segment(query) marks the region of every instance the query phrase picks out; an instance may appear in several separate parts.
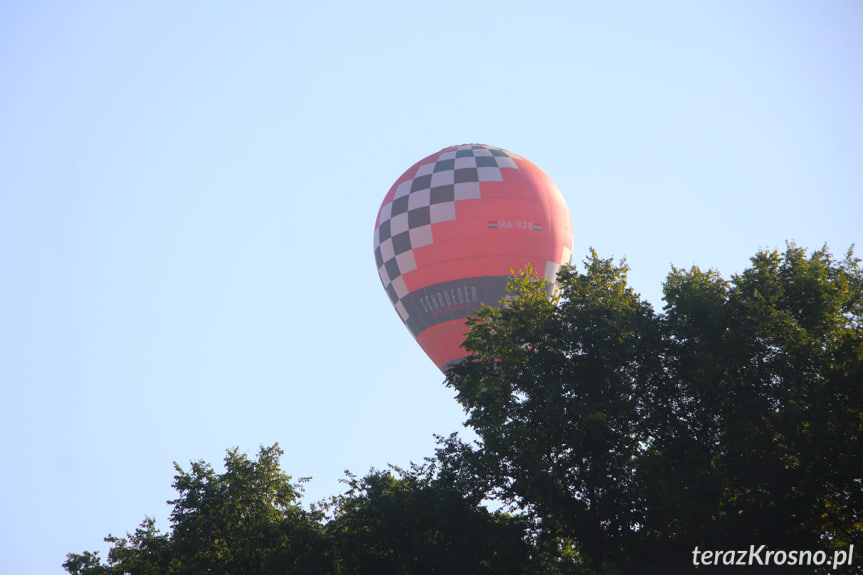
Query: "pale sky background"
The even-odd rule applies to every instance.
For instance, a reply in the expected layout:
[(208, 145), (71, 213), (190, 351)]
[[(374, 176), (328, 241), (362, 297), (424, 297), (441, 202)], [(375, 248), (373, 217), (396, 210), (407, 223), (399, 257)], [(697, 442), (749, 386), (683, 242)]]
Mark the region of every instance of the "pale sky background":
[(813, 250), (826, 243), (839, 258), (863, 236), (863, 2), (849, 1), (581, 2), (125, 2), (0, 0), (0, 435), (4, 444), (0, 482), (0, 573), (60, 573), (65, 553), (107, 549), (101, 538), (131, 531), (148, 515), (165, 531), (175, 462), (205, 459), (220, 469), (225, 449), (235, 446), (250, 454), (277, 441), (284, 447), (283, 468), (296, 478), (308, 475), (307, 502), (338, 494), (343, 473), (417, 462), (434, 453), (434, 436), (459, 430), (465, 417), (440, 374), (403, 326), (380, 285), (372, 250), (372, 231), (380, 202), (395, 179), (415, 161), (446, 146), (478, 141), (519, 153), (543, 169), (563, 192), (573, 217), (576, 262), (593, 246), (603, 257), (628, 258), (631, 285), (661, 310), (661, 284), (672, 264), (741, 272), (758, 248), (784, 248), (786, 239)]

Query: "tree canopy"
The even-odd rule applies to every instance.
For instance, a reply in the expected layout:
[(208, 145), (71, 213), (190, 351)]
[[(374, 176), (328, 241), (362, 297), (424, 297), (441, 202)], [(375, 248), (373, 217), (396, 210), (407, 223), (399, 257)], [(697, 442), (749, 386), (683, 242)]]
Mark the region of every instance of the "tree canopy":
[(299, 504), (302, 488), (280, 469), (279, 458), (283, 451), (278, 446), (262, 447), (254, 461), (234, 449), (227, 452), (224, 462), (225, 472), (218, 474), (206, 462), (193, 462), (188, 472), (177, 465), (173, 486), (180, 496), (169, 503), (173, 506), (170, 534), (159, 532), (152, 518), (146, 518), (135, 532), (122, 537), (108, 536), (105, 540), (112, 544), (106, 565), (101, 563), (95, 553), (70, 554), (64, 566), (70, 574), (125, 573), (139, 575), (211, 573), (215, 574), (248, 573), (328, 573), (330, 558), (320, 511), (305, 511)]
[(433, 480), (426, 469), (372, 471), (362, 480), (349, 475), (347, 492), (305, 511), (300, 505), (301, 487), (279, 468), (280, 447), (262, 447), (254, 461), (234, 449), (226, 452), (224, 473), (216, 473), (207, 462), (194, 462), (188, 472), (175, 464), (177, 472), (173, 485), (180, 496), (169, 502), (173, 507), (170, 533), (161, 533), (149, 517), (133, 532), (123, 537), (107, 536), (111, 546), (105, 563), (96, 552), (69, 553), (63, 566), (71, 575), (124, 574), (136, 575), (249, 574), (322, 574), (367, 575), (531, 573), (530, 552), (521, 520), (503, 512), (493, 513), (465, 498), (455, 489)]
[[(307, 511), (301, 505), (301, 486), (279, 468), (279, 446), (262, 447), (255, 460), (228, 450), (223, 474), (198, 461), (187, 471), (176, 465), (170, 531), (160, 532), (151, 518), (123, 538), (108, 536), (111, 547), (105, 562), (96, 553), (68, 554), (64, 567), (70, 574), (303, 573), (361, 574), (482, 573), (691, 573), (694, 549), (747, 549), (754, 544), (782, 550), (847, 550), (863, 533), (863, 271), (851, 251), (839, 261), (825, 248), (811, 253), (790, 243), (784, 252), (759, 251), (745, 271), (727, 280), (714, 270), (672, 268), (664, 285), (664, 309), (658, 313), (627, 285), (627, 265), (589, 253), (582, 271), (568, 265), (561, 270), (555, 298), (529, 270), (513, 279), (505, 304), (483, 308), (473, 320), (465, 345), (474, 355), (449, 371), (447, 380), (478, 439), (467, 443), (456, 434), (440, 438), (438, 452), (423, 465), (347, 477), (347, 491)], [(860, 572), (860, 557), (854, 564), (831, 572)]]
[(512, 298), (500, 308), (484, 308), (474, 320), (465, 345), (475, 356), (452, 369), (449, 381), (480, 439), (476, 446), (448, 446), (440, 452), (461, 454), (451, 462), (463, 473), (484, 478), (486, 490), (529, 512), (544, 534), (574, 540), (587, 566), (600, 572), (664, 572), (689, 566), (693, 547), (739, 549), (755, 543), (786, 549), (847, 548), (863, 531), (863, 275), (853, 254), (837, 262), (825, 248), (811, 254), (791, 244), (785, 252), (759, 251), (746, 271), (727, 282), (715, 271), (672, 269), (664, 285), (665, 307), (660, 315), (626, 285), (627, 266), (590, 254), (584, 274), (571, 267), (561, 270), (557, 300), (544, 298), (544, 282), (526, 273), (512, 283)]

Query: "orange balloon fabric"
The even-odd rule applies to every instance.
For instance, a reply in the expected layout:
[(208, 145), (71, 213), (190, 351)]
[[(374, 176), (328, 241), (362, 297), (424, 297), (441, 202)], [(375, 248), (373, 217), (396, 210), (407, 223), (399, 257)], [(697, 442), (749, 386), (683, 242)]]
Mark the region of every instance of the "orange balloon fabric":
[(496, 306), (505, 295), (512, 270), (521, 270), (529, 265), (553, 284), (560, 266), (570, 261), (572, 250), (572, 226), (569, 211), (559, 190), (548, 176), (525, 158), (501, 148), (478, 144), (447, 147), (419, 161), (398, 178), (385, 196), (377, 217), (374, 232), (375, 259), (383, 286), (404, 324), (434, 363), (443, 371), (468, 355), (462, 346), (466, 332), (465, 319), (474, 314), (481, 304)]

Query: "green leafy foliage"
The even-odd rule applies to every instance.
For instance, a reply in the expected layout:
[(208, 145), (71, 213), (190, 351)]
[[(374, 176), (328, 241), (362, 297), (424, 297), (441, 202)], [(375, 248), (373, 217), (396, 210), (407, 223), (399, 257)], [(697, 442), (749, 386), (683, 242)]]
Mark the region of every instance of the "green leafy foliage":
[(339, 573), (355, 575), (364, 574), (513, 574), (530, 572), (530, 549), (524, 538), (524, 526), (521, 520), (503, 513), (492, 513), (481, 507), (472, 504), (457, 490), (414, 472), (408, 473), (398, 470), (398, 475), (388, 472), (373, 472), (362, 479), (350, 478), (348, 493), (334, 499), (337, 516), (328, 526), (338, 553)]
[[(299, 507), (300, 487), (279, 469), (280, 450), (276, 445), (260, 449), (257, 459), (252, 461), (235, 449), (227, 452), (224, 473), (216, 473), (206, 462), (195, 462), (188, 473), (178, 466), (174, 486), (180, 495), (172, 504), (171, 533), (160, 533), (152, 519), (147, 517), (136, 531), (121, 538), (110, 536), (105, 539), (112, 544), (106, 564), (101, 562), (97, 553), (69, 554), (63, 568), (73, 575), (119, 574), (144, 575), (169, 574), (371, 574), (481, 574), (532, 573), (531, 548), (526, 540), (524, 521), (506, 514), (489, 512), (450, 486), (434, 480), (431, 468), (394, 473), (373, 471), (361, 480), (349, 475), (348, 491), (310, 512)], [(328, 522), (324, 510), (331, 509), (335, 514)]]
[(473, 447), (453, 437), (443, 440), (437, 455), (455, 484), (484, 483), (485, 492), (527, 512), (540, 539), (574, 541), (583, 568), (603, 573), (685, 570), (694, 546), (735, 549), (757, 542), (787, 548), (844, 549), (862, 533), (863, 471), (860, 450), (863, 419), (863, 275), (853, 254), (836, 262), (825, 248), (811, 254), (791, 244), (784, 253), (758, 252), (749, 269), (727, 281), (714, 271), (672, 269), (665, 284), (665, 313), (657, 314), (626, 285), (627, 266), (589, 254), (584, 273), (565, 267), (559, 275), (559, 300), (547, 301), (543, 281), (526, 274), (512, 283), (510, 300), (498, 309), (484, 308), (474, 320), (465, 345), (475, 356), (450, 370), (448, 378), (480, 439)]
[[(863, 436), (863, 332), (861, 328), (861, 270), (850, 252), (844, 261), (835, 262), (825, 248), (807, 256), (806, 251), (791, 244), (784, 253), (762, 252), (752, 258), (752, 266), (726, 284), (714, 273), (674, 270), (666, 284), (667, 365), (674, 391), (674, 407), (666, 411), (666, 417), (678, 421), (678, 429), (664, 441), (665, 465), (699, 465), (706, 491), (713, 496), (708, 535), (719, 536), (741, 543), (757, 540), (773, 545), (816, 545), (847, 546), (860, 531), (862, 462), (859, 448)], [(679, 438), (695, 436), (697, 441)]]
[[(391, 574), (460, 573), (627, 574), (691, 573), (693, 548), (732, 550), (767, 544), (771, 549), (845, 551), (863, 536), (863, 271), (851, 252), (836, 261), (825, 248), (811, 253), (792, 244), (784, 252), (760, 251), (745, 271), (727, 280), (714, 270), (672, 268), (664, 285), (665, 306), (659, 314), (627, 286), (627, 265), (589, 253), (583, 272), (564, 266), (553, 298), (546, 283), (527, 272), (513, 279), (508, 297), (500, 308), (483, 308), (472, 321), (465, 345), (474, 355), (450, 370), (447, 378), (479, 439), (466, 444), (457, 434), (439, 438), (438, 452), (421, 467), (371, 472), (363, 478), (348, 475), (346, 492), (307, 512), (300, 504), (301, 486), (280, 470), (278, 445), (261, 448), (256, 459), (228, 450), (223, 474), (198, 461), (187, 472), (176, 465), (170, 530), (162, 534), (149, 517), (132, 533), (106, 539), (112, 545), (104, 563), (96, 553), (69, 554), (63, 566), (71, 574)], [(859, 561), (832, 573), (862, 572)], [(809, 566), (797, 572), (827, 573)]]
[(255, 461), (234, 449), (226, 452), (224, 473), (218, 474), (205, 462), (193, 462), (188, 473), (175, 464), (177, 472), (173, 485), (180, 497), (168, 503), (173, 505), (171, 534), (160, 533), (152, 519), (147, 518), (135, 532), (123, 538), (110, 536), (105, 539), (112, 544), (106, 565), (102, 565), (93, 553), (70, 554), (63, 566), (72, 574), (121, 573), (136, 575), (214, 573), (223, 575), (242, 573), (271, 574), (297, 573), (310, 574), (331, 572), (330, 551), (321, 520), (321, 512), (306, 512), (299, 504), (301, 487), (280, 470), (279, 459), (283, 451), (277, 445), (261, 448)]
[(653, 353), (659, 340), (659, 324), (649, 304), (642, 302), (626, 284), (626, 265), (616, 266), (592, 253), (584, 275), (565, 267), (559, 275), (559, 301), (547, 301), (544, 282), (527, 274), (512, 283), (512, 299), (499, 309), (485, 308), (479, 313), (465, 344), (476, 355), (451, 371), (449, 380), (469, 414), (468, 423), (482, 438), (481, 456), (493, 490), (521, 508), (529, 508), (542, 526), (543, 533), (578, 541), (582, 552), (596, 565), (605, 565), (644, 519), (635, 482), (635, 457), (648, 435), (637, 424), (644, 410), (642, 391), (632, 384), (639, 379), (649, 380), (657, 360)]

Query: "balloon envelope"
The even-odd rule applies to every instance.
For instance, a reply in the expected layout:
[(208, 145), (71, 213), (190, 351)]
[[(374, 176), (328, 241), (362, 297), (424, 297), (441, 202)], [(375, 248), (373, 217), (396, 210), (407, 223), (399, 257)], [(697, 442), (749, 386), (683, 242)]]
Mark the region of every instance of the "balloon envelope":
[(496, 147), (476, 143), (445, 148), (419, 161), (401, 175), (386, 194), (378, 214), (374, 231), (374, 249), (376, 262), (382, 283), (399, 316), (425, 352), (442, 371), (469, 354), (461, 347), (466, 331), (466, 318), (475, 314), (481, 304), (496, 306), (505, 295), (512, 270), (522, 270), (528, 265), (554, 284), (560, 265), (570, 262), (572, 247), (572, 226), (569, 212), (560, 191), (546, 174), (523, 157)]

